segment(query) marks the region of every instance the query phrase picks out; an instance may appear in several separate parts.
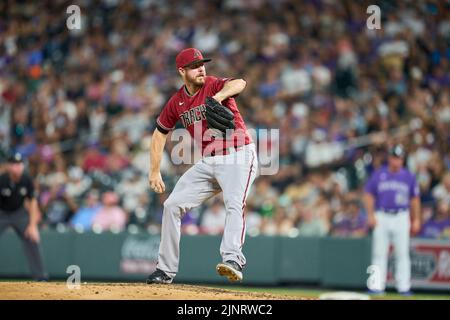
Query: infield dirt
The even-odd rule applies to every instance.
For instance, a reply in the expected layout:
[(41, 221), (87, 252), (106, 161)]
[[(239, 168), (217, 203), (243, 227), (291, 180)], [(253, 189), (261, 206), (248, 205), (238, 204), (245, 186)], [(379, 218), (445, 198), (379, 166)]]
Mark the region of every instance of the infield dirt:
[(160, 285), (149, 285), (142, 283), (90, 283), (80, 284), (80, 289), (69, 289), (65, 282), (0, 282), (0, 300), (279, 300), (294, 299), (299, 300), (308, 299), (297, 296), (299, 295), (294, 296), (256, 292), (247, 292), (201, 286), (180, 284)]

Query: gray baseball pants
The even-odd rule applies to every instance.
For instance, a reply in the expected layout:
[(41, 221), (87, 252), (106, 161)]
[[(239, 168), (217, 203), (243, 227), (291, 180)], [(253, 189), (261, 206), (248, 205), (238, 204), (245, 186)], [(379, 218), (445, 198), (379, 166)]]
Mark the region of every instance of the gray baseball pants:
[(13, 212), (7, 212), (0, 210), (0, 236), (8, 227), (12, 227), (21, 240), (33, 279), (38, 280), (47, 278), (47, 275), (44, 269), (42, 255), (39, 243), (36, 243), (25, 237), (25, 231), (29, 223), (29, 215), (25, 208), (21, 208)]
[(183, 174), (175, 186), (172, 192), (164, 204), (160, 247), (157, 267), (173, 278), (178, 273), (180, 249), (179, 250), (181, 218), (186, 211), (200, 205), (206, 200), (222, 191), (225, 208), (227, 213), (225, 223), (224, 231), (220, 247), (220, 253), (223, 261), (235, 261), (242, 267), (247, 263), (242, 251), (245, 238), (245, 220), (244, 211), (246, 200), (253, 182), (257, 174), (258, 163), (255, 144), (251, 143), (237, 149), (229, 148), (230, 154), (204, 157)]

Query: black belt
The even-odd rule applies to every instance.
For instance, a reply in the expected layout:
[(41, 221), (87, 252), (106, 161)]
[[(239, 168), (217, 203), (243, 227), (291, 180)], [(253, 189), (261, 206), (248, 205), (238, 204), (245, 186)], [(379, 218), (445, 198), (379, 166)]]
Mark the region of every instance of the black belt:
[(377, 210), (381, 211), (385, 213), (392, 214), (397, 214), (401, 212), (403, 212), (408, 210), (407, 208), (395, 209), (387, 209), (381, 208)]
[(17, 209), (9, 210), (11, 209), (5, 210), (7, 209), (0, 208), (0, 213), (11, 215), (14, 214), (21, 212), (26, 211), (26, 208), (23, 206), (22, 206)]

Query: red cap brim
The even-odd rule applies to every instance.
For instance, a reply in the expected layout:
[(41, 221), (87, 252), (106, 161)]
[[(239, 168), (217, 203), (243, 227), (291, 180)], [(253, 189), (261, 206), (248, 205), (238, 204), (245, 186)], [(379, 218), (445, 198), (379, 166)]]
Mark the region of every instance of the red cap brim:
[(209, 62), (213, 60), (210, 58), (205, 58), (203, 59), (196, 60), (192, 62), (191, 62), (188, 64), (184, 66), (183, 67), (183, 68), (188, 67), (196, 63), (201, 62)]

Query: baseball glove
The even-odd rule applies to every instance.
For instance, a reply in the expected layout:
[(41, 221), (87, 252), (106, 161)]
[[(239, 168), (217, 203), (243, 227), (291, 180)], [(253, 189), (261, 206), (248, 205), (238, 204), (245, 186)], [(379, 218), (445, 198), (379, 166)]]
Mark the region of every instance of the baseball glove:
[(231, 110), (219, 103), (218, 101), (211, 97), (207, 97), (205, 100), (206, 108), (206, 119), (208, 124), (208, 128), (220, 130), (224, 135), (227, 129), (235, 129), (234, 115)]

